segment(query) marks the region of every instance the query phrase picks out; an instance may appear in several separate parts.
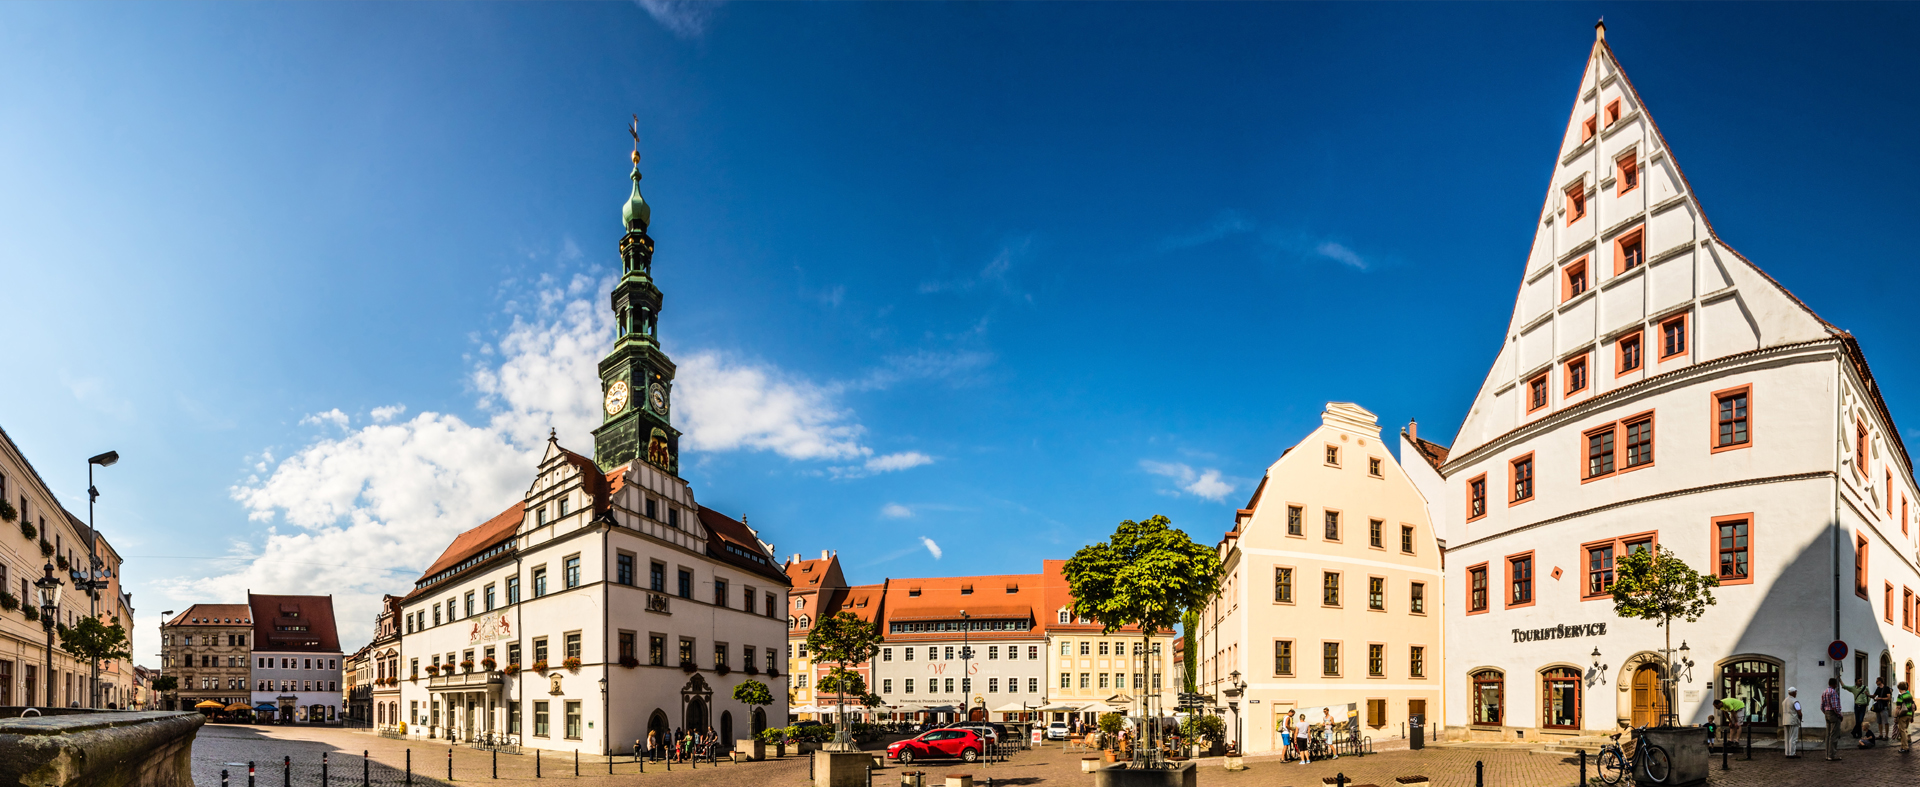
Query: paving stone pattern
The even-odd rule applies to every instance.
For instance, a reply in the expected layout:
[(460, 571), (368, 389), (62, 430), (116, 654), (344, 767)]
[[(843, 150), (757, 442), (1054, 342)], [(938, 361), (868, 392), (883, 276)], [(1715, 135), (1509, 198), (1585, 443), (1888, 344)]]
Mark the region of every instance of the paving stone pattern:
[[(281, 787), (287, 783), (281, 758), (292, 757), (291, 783), (297, 787), (351, 787), (362, 784), (362, 750), (369, 752), (368, 783), (385, 787), (404, 785), (407, 751), (412, 753), (412, 783), (424, 787), (451, 787), (445, 777), (449, 747), (430, 741), (400, 741), (345, 729), (208, 725), (201, 730), (194, 748), (194, 775), (198, 787), (219, 787), (222, 767), (230, 771), (229, 787), (246, 786), (246, 760), (258, 763), (256, 787)], [(1475, 787), (1475, 762), (1484, 763), (1484, 787), (1577, 787), (1578, 759), (1518, 749), (1442, 746), (1416, 752), (1400, 749), (1303, 765), (1267, 758), (1248, 758), (1246, 771), (1226, 772), (1220, 759), (1200, 760), (1199, 783), (1204, 787), (1319, 787), (1326, 777), (1344, 774), (1351, 784), (1396, 787), (1395, 776), (1427, 775), (1435, 787)], [(643, 775), (629, 757), (614, 757), (615, 776), (607, 776), (607, 759), (581, 757), (579, 778), (574, 778), (572, 756), (541, 753), (541, 776), (535, 778), (535, 754), (499, 755), (499, 782), (556, 783), (556, 787), (632, 787), (649, 784), (677, 787), (799, 787), (808, 785), (808, 758), (796, 756), (756, 763), (664, 767), (650, 762)], [(1817, 748), (1800, 760), (1785, 760), (1777, 749), (1757, 751), (1750, 762), (1734, 757), (1729, 771), (1722, 772), (1715, 756), (1710, 787), (1871, 787), (1877, 785), (1920, 785), (1920, 755), (1902, 755), (1893, 749), (1847, 750), (1839, 763), (1824, 762)], [(942, 785), (948, 773), (971, 773), (982, 787), (1041, 785), (1090, 787), (1092, 778), (1080, 771), (1085, 752), (1066, 752), (1056, 743), (1014, 755), (1009, 762), (968, 765), (956, 762), (916, 763), (911, 769), (925, 771), (928, 785)], [(453, 746), (454, 785), (493, 784), (491, 753)], [(899, 786), (903, 767), (876, 768), (873, 787)], [(320, 778), (321, 754), (329, 755), (329, 778), (324, 786)]]

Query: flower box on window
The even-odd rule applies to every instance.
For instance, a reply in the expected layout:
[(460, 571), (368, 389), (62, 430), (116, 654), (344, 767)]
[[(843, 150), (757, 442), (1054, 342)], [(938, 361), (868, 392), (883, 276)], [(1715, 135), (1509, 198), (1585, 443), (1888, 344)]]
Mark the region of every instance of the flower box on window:
[(620, 666), (631, 669), (636, 668), (639, 664), (638, 660), (634, 657), (630, 655), (619, 658), (619, 662)]
[(696, 672), (698, 669), (696, 662), (690, 661), (683, 661), (679, 664), (684, 672), (690, 674)]
[(440, 667), (436, 664), (430, 664), (424, 669), (429, 676), (436, 675), (440, 672)]
[(767, 676), (770, 678), (776, 678), (780, 677), (780, 672), (776, 669), (771, 668), (767, 670)]
[(494, 671), (497, 667), (497, 661), (491, 657), (481, 659), (481, 664), (484, 669), (489, 672)]
[(510, 663), (506, 665), (503, 671), (506, 674), (510, 675), (515, 674), (521, 669), (521, 665), (516, 662), (514, 663)]
[(716, 665), (715, 672), (719, 675), (725, 675), (730, 674), (731, 670), (730, 665), (724, 662)]
[(548, 663), (543, 659), (535, 661), (531, 668), (534, 671), (540, 673), (545, 673), (548, 669)]
[(749, 675), (758, 675), (760, 670), (754, 665), (750, 663), (744, 667), (744, 672)]
[(563, 666), (569, 670), (575, 670), (579, 669), (582, 663), (580, 658), (576, 657), (568, 657), (563, 662)]
[(459, 662), (462, 671), (471, 672), (475, 665), (472, 659), (466, 659)]

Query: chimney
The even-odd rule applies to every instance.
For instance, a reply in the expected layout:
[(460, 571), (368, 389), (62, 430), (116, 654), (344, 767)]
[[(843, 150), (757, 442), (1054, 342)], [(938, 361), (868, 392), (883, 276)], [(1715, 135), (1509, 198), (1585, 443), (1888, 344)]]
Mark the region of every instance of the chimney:
[(828, 550), (823, 549), (821, 553), (821, 557), (820, 559), (824, 561), (829, 559), (830, 555)]
[(1417, 432), (1417, 419), (1410, 419), (1410, 421), (1407, 429), (1407, 433), (1410, 441), (1415, 441), (1418, 439)]
[(1596, 32), (1596, 41), (1604, 41), (1605, 31), (1604, 18), (1602, 17), (1596, 24), (1595, 28)]

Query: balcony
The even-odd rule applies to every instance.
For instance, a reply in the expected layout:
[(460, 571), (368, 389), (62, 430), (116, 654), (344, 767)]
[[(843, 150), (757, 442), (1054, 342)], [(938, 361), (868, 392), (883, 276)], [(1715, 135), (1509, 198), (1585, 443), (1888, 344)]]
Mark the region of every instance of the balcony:
[(504, 677), (498, 672), (468, 672), (434, 676), (429, 679), (429, 690), (461, 688), (482, 688), (501, 685)]

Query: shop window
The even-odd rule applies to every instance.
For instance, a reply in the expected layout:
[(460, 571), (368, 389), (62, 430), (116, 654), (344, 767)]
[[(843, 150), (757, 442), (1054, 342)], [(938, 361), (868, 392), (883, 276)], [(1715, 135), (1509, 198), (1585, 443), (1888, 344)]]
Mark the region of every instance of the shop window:
[(1563, 302), (1569, 301), (1585, 293), (1589, 289), (1588, 266), (1588, 261), (1585, 256), (1564, 268), (1563, 279)]
[(1584, 188), (1584, 184), (1577, 184), (1566, 191), (1566, 223), (1569, 227), (1586, 216), (1586, 206), (1587, 202)]
[(1615, 259), (1614, 272), (1616, 276), (1632, 270), (1645, 263), (1644, 228), (1637, 228), (1619, 236), (1614, 242)]
[(1500, 671), (1488, 669), (1475, 672), (1470, 675), (1473, 687), (1471, 724), (1482, 726), (1499, 726), (1503, 724), (1504, 716), (1504, 675)]
[(1533, 552), (1507, 557), (1507, 565), (1509, 592), (1506, 607), (1511, 608), (1529, 606), (1534, 603), (1534, 567)]
[(1486, 476), (1483, 474), (1468, 481), (1469, 501), (1467, 521), (1471, 522), (1485, 516), (1487, 512), (1486, 497)]
[(1717, 557), (1717, 575), (1722, 585), (1751, 583), (1751, 515), (1742, 514), (1736, 516), (1718, 517), (1713, 520), (1715, 536), (1715, 550)]
[(1529, 453), (1510, 461), (1510, 505), (1531, 500), (1534, 496), (1534, 468), (1533, 453)]
[[(1720, 667), (1716, 697), (1739, 699), (1745, 703), (1749, 725), (1760, 727), (1776, 727), (1780, 721), (1779, 713), (1782, 700), (1781, 665), (1770, 660), (1745, 659), (1728, 662)], [(1802, 696), (1803, 706), (1816, 706), (1808, 710), (1817, 710), (1817, 696), (1811, 701)]]
[(1663, 321), (1660, 326), (1661, 348), (1660, 356), (1662, 360), (1683, 355), (1687, 353), (1687, 317), (1684, 313)]
[(1547, 375), (1544, 371), (1527, 381), (1527, 410), (1529, 414), (1536, 412), (1546, 407), (1548, 403), (1548, 388)]
[(1616, 343), (1616, 355), (1618, 360), (1616, 376), (1623, 375), (1640, 369), (1643, 363), (1642, 346), (1642, 334), (1637, 332), (1619, 338)]
[(1543, 726), (1550, 729), (1581, 729), (1581, 707), (1580, 700), (1582, 676), (1580, 670), (1568, 667), (1555, 667), (1542, 672), (1542, 689), (1544, 701), (1543, 714)]

